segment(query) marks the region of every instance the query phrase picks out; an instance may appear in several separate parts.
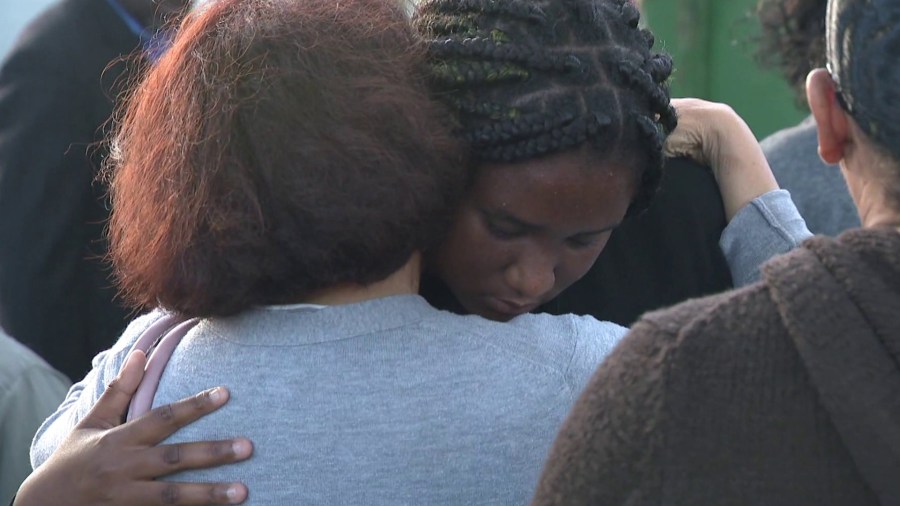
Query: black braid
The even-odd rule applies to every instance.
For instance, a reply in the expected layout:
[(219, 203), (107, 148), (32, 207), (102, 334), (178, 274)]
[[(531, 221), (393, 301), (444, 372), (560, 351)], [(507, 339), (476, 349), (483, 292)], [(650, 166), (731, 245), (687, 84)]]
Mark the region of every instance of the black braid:
[(678, 123), (666, 85), (673, 68), (671, 57), (653, 52), (654, 35), (639, 27), (640, 13), (628, 0), (424, 0), (413, 22), (428, 43), (431, 73), (436, 96), (448, 103), (458, 116), (459, 134), (471, 147), (475, 160), (513, 162), (591, 144), (599, 162), (610, 160), (634, 167), (642, 185), (630, 211), (644, 209), (661, 178), (663, 140)]
[[(657, 122), (643, 115), (634, 115), (633, 118), (640, 134), (651, 147), (648, 151), (652, 165), (663, 166), (663, 144), (667, 135)], [(662, 176), (662, 171), (648, 170), (642, 174), (642, 180), (638, 192), (629, 210), (630, 213), (642, 211), (648, 207), (657, 189)]]
[(434, 62), (430, 64), (430, 77), (435, 84), (443, 87), (450, 88), (481, 83), (492, 83), (510, 80), (515, 81), (521, 81), (527, 79), (530, 75), (529, 69), (513, 64), (500, 62), (482, 61), (454, 61), (450, 62)]
[(473, 13), (481, 15), (496, 15), (502, 17), (509, 17), (536, 23), (547, 23), (547, 18), (543, 11), (536, 3), (526, 0), (456, 0), (448, 2), (425, 2), (416, 10), (420, 15), (441, 14), (459, 15), (465, 13)]
[(542, 154), (559, 151), (583, 144), (590, 137), (597, 134), (601, 128), (609, 126), (611, 118), (599, 114), (581, 115), (564, 123), (559, 124), (548, 130), (540, 131), (537, 135), (523, 136), (502, 140), (512, 140), (517, 142), (509, 142), (505, 144), (495, 143), (489, 144), (482, 159), (510, 162), (530, 158), (537, 154)]
[(476, 36), (463, 39), (449, 39), (432, 43), (430, 47), (430, 53), (436, 59), (458, 57), (505, 62), (514, 62), (520, 64), (525, 68), (543, 71), (560, 72), (581, 69), (582, 63), (576, 56), (542, 51), (538, 48), (524, 45), (499, 42), (495, 40)]
[(624, 85), (643, 91), (651, 106), (651, 110), (660, 116), (659, 120), (669, 131), (673, 130), (677, 122), (676, 115), (670, 103), (670, 98), (667, 90), (659, 86), (659, 84), (648, 71), (635, 65), (628, 61), (620, 61), (617, 67), (618, 74)]
[(516, 118), (522, 112), (514, 107), (505, 106), (500, 104), (487, 102), (481, 102), (474, 99), (463, 99), (455, 96), (447, 97), (447, 102), (451, 104), (453, 109), (457, 111), (460, 115), (473, 115), (477, 117), (493, 120), (499, 120), (507, 118)]

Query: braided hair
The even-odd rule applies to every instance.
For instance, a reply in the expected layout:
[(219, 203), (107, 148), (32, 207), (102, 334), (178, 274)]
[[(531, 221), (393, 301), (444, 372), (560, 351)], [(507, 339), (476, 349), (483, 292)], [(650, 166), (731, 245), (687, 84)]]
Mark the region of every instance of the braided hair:
[(455, 112), (459, 136), (471, 147), (471, 155), (476, 162), (512, 162), (525, 160), (590, 144), (598, 155), (598, 163), (609, 159), (634, 166), (641, 185), (628, 213), (645, 209), (661, 180), (663, 139), (676, 127), (676, 113), (671, 106), (667, 82), (673, 66), (670, 56), (651, 51), (655, 40), (649, 31), (639, 28), (640, 13), (629, 0), (424, 0), (414, 18), (414, 25), (428, 43), (430, 75), (435, 95)]

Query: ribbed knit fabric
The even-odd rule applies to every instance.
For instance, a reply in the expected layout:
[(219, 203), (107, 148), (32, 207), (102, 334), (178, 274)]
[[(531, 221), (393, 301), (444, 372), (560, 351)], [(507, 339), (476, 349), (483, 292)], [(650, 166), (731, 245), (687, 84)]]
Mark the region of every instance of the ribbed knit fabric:
[(816, 236), (798, 250), (773, 260), (764, 269), (764, 280), (745, 289), (693, 301), (645, 316), (598, 370), (562, 428), (545, 469), (533, 505), (636, 504), (697, 505), (865, 505), (900, 503), (900, 284), (900, 235), (894, 229), (848, 231), (837, 240)]

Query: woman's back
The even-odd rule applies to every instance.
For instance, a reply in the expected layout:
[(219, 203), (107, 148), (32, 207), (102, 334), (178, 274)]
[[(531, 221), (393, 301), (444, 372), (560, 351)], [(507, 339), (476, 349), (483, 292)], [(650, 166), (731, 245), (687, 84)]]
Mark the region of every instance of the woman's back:
[[(552, 438), (585, 382), (625, 329), (588, 318), (527, 315), (504, 325), (477, 317), (461, 317), (433, 309), (418, 296), (398, 296), (336, 307), (287, 306), (252, 310), (235, 317), (204, 321), (184, 339), (171, 358), (153, 404), (162, 405), (206, 386), (230, 384), (232, 400), (225, 409), (179, 432), (173, 441), (219, 438), (240, 433), (254, 441), (254, 459), (236, 466), (174, 476), (174, 480), (208, 481), (226, 477), (246, 483), (252, 491), (248, 504), (523, 504), (530, 498)], [(147, 323), (144, 318), (133, 325), (131, 332)]]
[(897, 441), (896, 416), (900, 409), (894, 393), (900, 380), (896, 365), (900, 296), (900, 235), (889, 229), (847, 231), (837, 239), (818, 237), (766, 265), (763, 281), (743, 289), (699, 299), (645, 315), (599, 369), (565, 423), (547, 463), (533, 504), (543, 506), (565, 504), (768, 504), (878, 504), (879, 478), (896, 484)]

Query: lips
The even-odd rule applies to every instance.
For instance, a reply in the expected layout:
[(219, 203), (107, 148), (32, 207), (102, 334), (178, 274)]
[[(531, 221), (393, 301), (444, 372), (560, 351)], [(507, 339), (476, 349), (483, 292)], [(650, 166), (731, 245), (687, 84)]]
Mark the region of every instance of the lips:
[(540, 304), (536, 303), (519, 303), (503, 299), (491, 297), (493, 298), (488, 298), (486, 302), (489, 308), (493, 311), (511, 318), (512, 317), (527, 313), (535, 309)]

